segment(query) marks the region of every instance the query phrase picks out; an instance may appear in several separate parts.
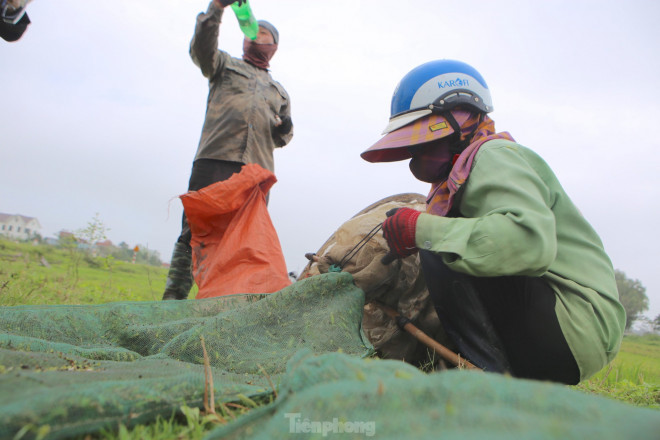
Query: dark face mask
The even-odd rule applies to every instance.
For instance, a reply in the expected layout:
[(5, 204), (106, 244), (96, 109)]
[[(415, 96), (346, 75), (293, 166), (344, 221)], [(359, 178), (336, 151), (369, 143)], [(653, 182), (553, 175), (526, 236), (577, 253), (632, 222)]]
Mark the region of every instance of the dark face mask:
[(243, 48), (244, 52), (243, 59), (247, 62), (257, 67), (264, 69), (268, 69), (270, 60), (276, 51), (278, 46), (275, 44), (258, 44), (253, 41), (246, 38), (244, 39)]
[(412, 173), (418, 180), (430, 183), (446, 180), (448, 177), (453, 165), (453, 154), (450, 149), (450, 143), (440, 140), (417, 146), (411, 147), (411, 152), (413, 156), (409, 163), (409, 167)]

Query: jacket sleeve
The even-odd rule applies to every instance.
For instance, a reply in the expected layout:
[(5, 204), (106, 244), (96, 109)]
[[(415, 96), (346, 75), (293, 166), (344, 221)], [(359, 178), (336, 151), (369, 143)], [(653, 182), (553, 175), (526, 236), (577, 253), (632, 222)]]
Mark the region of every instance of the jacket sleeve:
[(279, 116), (282, 121), (281, 125), (275, 128), (273, 135), (274, 142), (277, 147), (283, 147), (289, 143), (293, 136), (293, 124), (291, 116), (291, 108), (290, 99), (287, 93), (285, 91), (286, 104), (281, 109)]
[(427, 214), (421, 214), (416, 231), (416, 243), (419, 248), (441, 253), (446, 264), (454, 270), (476, 276), (499, 276), (516, 275), (539, 276), (545, 273), (556, 257), (557, 243), (555, 217), (552, 209), (553, 195), (544, 181), (524, 157), (515, 150), (515, 146), (484, 149), (477, 154), (473, 168), (460, 196), (460, 212), (463, 217), (450, 218)]
[(217, 7), (212, 0), (208, 8), (207, 12), (198, 14), (197, 18), (195, 30), (190, 46), (190, 55), (194, 63), (201, 69), (202, 73), (206, 78), (211, 79), (223, 67), (224, 59), (218, 49), (218, 45), (219, 27), (224, 9)]

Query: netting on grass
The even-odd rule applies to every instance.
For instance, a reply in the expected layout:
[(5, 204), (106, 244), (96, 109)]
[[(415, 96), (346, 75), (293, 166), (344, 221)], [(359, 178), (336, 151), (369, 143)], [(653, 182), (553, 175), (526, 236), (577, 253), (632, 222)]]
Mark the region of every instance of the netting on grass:
[(373, 351), (360, 328), (364, 298), (363, 292), (353, 284), (350, 274), (342, 273), (309, 278), (271, 295), (236, 295), (202, 300), (117, 303), (93, 306), (24, 306), (0, 307), (0, 438), (10, 438), (25, 425), (50, 425), (51, 438), (62, 438), (106, 428), (116, 428), (120, 422), (128, 426), (153, 420), (157, 415), (168, 416), (181, 405), (202, 406), (204, 387), (203, 356), (200, 335), (204, 338), (210, 361), (216, 392), (216, 402), (239, 401), (238, 395), (254, 396), (272, 392), (267, 377), (277, 383), (289, 359), (303, 347), (318, 353), (340, 351), (364, 357)]
[(204, 339), (212, 367), (216, 402), (241, 401), (241, 395), (252, 397), (271, 394), (270, 379), (279, 392), (273, 403), (255, 409), (207, 435), (209, 439), (359, 438), (372, 437), (382, 439), (419, 438), (504, 439), (517, 438), (554, 439), (649, 439), (660, 433), (660, 411), (637, 408), (558, 385), (511, 378), (490, 373), (452, 370), (427, 374), (404, 362), (368, 358), (373, 349), (360, 331), (365, 297), (348, 273), (329, 273), (304, 279), (272, 295), (238, 295), (202, 300), (110, 304), (95, 306), (0, 307), (0, 438), (11, 438), (26, 425), (50, 426), (49, 438), (64, 438), (116, 428), (120, 422), (128, 426), (154, 421), (157, 415), (168, 416), (182, 405), (203, 407), (204, 377), (201, 335)]
[(273, 403), (246, 414), (230, 425), (213, 430), (206, 439), (232, 439), (269, 440), (297, 438), (382, 439), (459, 439), (466, 440), (555, 439), (559, 440), (610, 439), (632, 439), (645, 440), (658, 437), (660, 430), (660, 411), (632, 406), (605, 398), (585, 394), (561, 385), (513, 378), (493, 373), (455, 370), (426, 374), (408, 364), (399, 361), (375, 359), (361, 359), (337, 353), (315, 355), (309, 352), (300, 352), (290, 361), (288, 371), (281, 384), (278, 398)]

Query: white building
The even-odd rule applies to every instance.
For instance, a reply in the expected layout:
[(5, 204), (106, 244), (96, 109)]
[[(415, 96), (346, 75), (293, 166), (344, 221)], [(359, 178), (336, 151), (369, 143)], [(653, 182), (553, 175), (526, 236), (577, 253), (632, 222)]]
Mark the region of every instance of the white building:
[(35, 236), (35, 234), (40, 233), (41, 226), (37, 218), (24, 216), (19, 214), (8, 214), (0, 213), (0, 234), (15, 239), (27, 240)]

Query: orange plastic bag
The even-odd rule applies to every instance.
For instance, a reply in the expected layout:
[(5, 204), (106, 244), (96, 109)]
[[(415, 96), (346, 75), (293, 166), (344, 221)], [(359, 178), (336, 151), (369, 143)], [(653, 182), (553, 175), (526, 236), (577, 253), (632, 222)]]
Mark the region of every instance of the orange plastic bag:
[(249, 164), (244, 166), (239, 174), (235, 174), (225, 181), (217, 182), (198, 191), (192, 191), (180, 196), (192, 234), (191, 244), (193, 252), (193, 275), (199, 289), (196, 299), (241, 293), (273, 293), (291, 284), (278, 237), (267, 210), (266, 195), (277, 179), (272, 173), (255, 164)]

